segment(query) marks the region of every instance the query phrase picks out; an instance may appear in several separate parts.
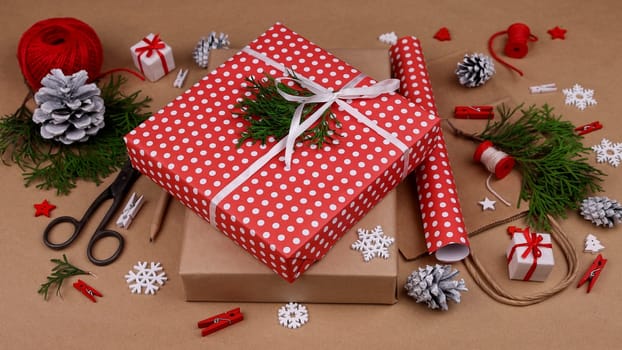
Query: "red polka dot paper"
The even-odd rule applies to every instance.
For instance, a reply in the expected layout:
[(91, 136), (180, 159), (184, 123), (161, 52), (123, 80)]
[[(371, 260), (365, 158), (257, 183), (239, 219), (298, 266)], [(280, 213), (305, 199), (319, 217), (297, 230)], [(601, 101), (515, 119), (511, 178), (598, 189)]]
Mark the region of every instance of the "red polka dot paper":
[[(440, 131), (429, 156), (416, 170), (416, 180), (418, 196), (427, 251), (435, 255), (438, 260), (449, 262), (461, 260), (469, 254), (469, 242), (457, 193), (453, 175), (447, 154), (445, 143)], [(436, 114), (436, 108), (428, 75), (419, 40), (414, 37), (403, 37), (390, 49), (391, 68), (394, 77), (400, 79), (400, 93), (414, 102), (430, 110), (432, 114)]]
[[(264, 145), (248, 141), (238, 146), (241, 132), (245, 130), (246, 122), (235, 114), (235, 105), (246, 93), (246, 77), (283, 76), (280, 65), (294, 70), (297, 74), (336, 91), (358, 76), (359, 71), (282, 25), (278, 24), (270, 29), (126, 136), (128, 152), (133, 165), (205, 219), (210, 221), (210, 206), (214, 206), (213, 225), (285, 279), (291, 282), (327, 253), (330, 247), (408, 174), (422, 162), (433, 147), (440, 131), (439, 120), (425, 109), (395, 93), (387, 93), (376, 98), (347, 101), (350, 105), (407, 146), (406, 153), (335, 104), (330, 107), (343, 124), (340, 137), (321, 148), (298, 144), (292, 158), (292, 167), (286, 170), (281, 152), (254, 171), (249, 171), (251, 165), (272, 149), (280, 140), (271, 139)], [(242, 178), (229, 194), (216, 201), (224, 188)], [(357, 86), (367, 86), (376, 82), (366, 76)], [(268, 59), (249, 54), (249, 50), (264, 56)]]

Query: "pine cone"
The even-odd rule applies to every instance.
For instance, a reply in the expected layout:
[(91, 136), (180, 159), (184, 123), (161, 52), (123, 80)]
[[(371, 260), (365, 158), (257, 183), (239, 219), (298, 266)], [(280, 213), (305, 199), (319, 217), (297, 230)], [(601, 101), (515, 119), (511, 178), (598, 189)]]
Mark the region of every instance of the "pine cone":
[(580, 212), (583, 217), (596, 225), (611, 228), (617, 223), (622, 222), (622, 206), (618, 201), (602, 196), (596, 196), (594, 197), (589, 197), (583, 200), (581, 204)]
[(68, 145), (77, 141), (82, 142), (86, 141), (104, 127), (104, 117), (105, 107), (104, 102), (100, 95), (100, 89), (93, 83), (85, 84), (88, 78), (88, 73), (84, 69), (66, 77), (60, 69), (52, 69), (50, 74), (43, 78), (41, 82), (42, 86), (34, 96), (35, 101), (38, 107), (33, 113), (32, 120), (37, 124), (41, 124), (40, 134), (45, 139), (52, 139)]
[(209, 49), (213, 49), (228, 48), (230, 44), (227, 34), (221, 32), (218, 36), (217, 36), (216, 32), (212, 31), (209, 36), (208, 35), (207, 41), (209, 48)]
[(475, 53), (470, 55), (465, 54), (462, 62), (458, 63), (455, 73), (458, 77), (460, 84), (467, 87), (476, 87), (482, 85), (491, 78), (495, 74), (494, 62), (489, 56), (479, 53)]
[(195, 48), (193, 52), (193, 57), (198, 66), (202, 68), (207, 68), (209, 59), (209, 52), (211, 49), (228, 48), (230, 43), (227, 34), (221, 33), (218, 35), (212, 31), (207, 38), (204, 37), (200, 39)]
[(193, 52), (193, 57), (198, 66), (203, 69), (207, 68), (209, 59), (209, 51), (210, 49), (209, 44), (206, 38), (201, 38), (197, 44)]
[(430, 309), (437, 309), (448, 310), (447, 300), (449, 299), (460, 304), (460, 291), (468, 291), (463, 279), (456, 281), (451, 279), (460, 272), (451, 269), (451, 265), (446, 265), (442, 266), (436, 263), (435, 267), (428, 265), (424, 268), (420, 267), (409, 276), (405, 287), (409, 295), (415, 299), (417, 303), (425, 302)]

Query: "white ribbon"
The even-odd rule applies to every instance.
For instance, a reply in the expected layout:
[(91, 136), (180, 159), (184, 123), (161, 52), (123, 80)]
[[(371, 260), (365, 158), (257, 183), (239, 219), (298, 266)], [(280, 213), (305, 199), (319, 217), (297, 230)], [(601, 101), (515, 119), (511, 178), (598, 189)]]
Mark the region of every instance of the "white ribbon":
[[(216, 227), (216, 209), (219, 203), (272, 159), (285, 149), (285, 158), (286, 168), (289, 169), (296, 139), (309, 128), (321, 117), (322, 113), (334, 103), (336, 103), (357, 120), (374, 131), (403, 152), (404, 160), (402, 178), (406, 176), (409, 165), (409, 148), (394, 135), (381, 127), (374, 121), (368, 118), (344, 100), (367, 98), (375, 98), (381, 94), (395, 91), (399, 86), (399, 79), (387, 79), (367, 87), (354, 88), (365, 76), (360, 74), (344, 86), (341, 90), (334, 92), (304, 77), (299, 76), (293, 77), (283, 77), (275, 79), (279, 83), (286, 79), (293, 79), (299, 84), (314, 94), (310, 96), (300, 96), (288, 94), (281, 90), (277, 89), (284, 98), (300, 103), (295, 112), (290, 125), (289, 134), (271, 147), (267, 152), (257, 159), (247, 168), (219, 191), (211, 200), (209, 208), (210, 223)], [(246, 46), (242, 51), (286, 73), (287, 69), (284, 65)], [(311, 103), (321, 103), (325, 103), (301, 124), (302, 112), (305, 105)]]
[[(275, 78), (278, 93), (286, 100), (299, 103), (293, 115), (286, 141), (285, 156), (285, 163), (286, 169), (290, 168), (292, 155), (294, 150), (296, 139), (320, 119), (323, 113), (334, 103), (336, 103), (345, 109), (351, 106), (344, 100), (361, 99), (368, 99), (375, 98), (381, 94), (396, 91), (399, 87), (399, 80), (395, 79), (387, 79), (367, 87), (353, 87), (362, 79), (361, 75), (351, 81), (339, 91), (335, 92), (320, 85), (309, 79), (295, 75), (297, 76)], [(284, 80), (291, 80), (295, 82), (312, 93), (312, 95), (306, 96), (293, 95), (286, 92), (279, 88), (279, 83), (283, 83)], [(301, 124), (303, 110), (306, 105), (312, 103), (324, 103), (302, 123)]]

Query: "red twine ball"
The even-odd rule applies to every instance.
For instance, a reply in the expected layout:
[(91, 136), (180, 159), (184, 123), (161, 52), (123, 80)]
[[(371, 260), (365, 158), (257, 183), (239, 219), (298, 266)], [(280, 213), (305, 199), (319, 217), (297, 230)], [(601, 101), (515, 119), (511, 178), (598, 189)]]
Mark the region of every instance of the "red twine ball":
[(91, 80), (99, 76), (103, 61), (103, 50), (100, 40), (94, 30), (87, 24), (74, 18), (50, 18), (36, 23), (22, 34), (18, 47), (17, 56), (22, 73), (31, 89), (35, 92), (41, 88), (41, 81), (54, 67), (62, 70), (64, 74), (69, 75), (82, 70), (86, 70)]

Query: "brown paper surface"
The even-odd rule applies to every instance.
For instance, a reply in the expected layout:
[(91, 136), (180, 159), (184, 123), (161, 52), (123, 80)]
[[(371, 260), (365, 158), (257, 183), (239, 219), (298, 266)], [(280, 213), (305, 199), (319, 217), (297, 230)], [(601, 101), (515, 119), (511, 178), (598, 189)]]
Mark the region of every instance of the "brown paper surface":
[[(577, 251), (581, 276), (596, 256), (582, 252), (586, 233), (594, 233), (606, 247), (603, 254), (609, 261), (591, 292), (572, 286), (543, 303), (523, 308), (499, 304), (483, 293), (461, 263), (453, 264), (469, 287), (460, 304), (450, 303), (449, 312), (435, 312), (407, 297), (401, 286), (415, 268), (436, 262), (428, 255), (413, 261), (399, 260), (399, 302), (393, 305), (309, 304), (310, 322), (296, 331), (282, 328), (275, 317), (281, 303), (186, 302), (179, 268), (184, 208), (171, 202), (162, 230), (154, 243), (148, 243), (149, 227), (161, 189), (143, 177), (131, 189), (145, 196), (146, 203), (130, 228), (118, 230), (126, 237), (126, 248), (117, 262), (104, 268), (91, 265), (85, 257), (88, 231), (64, 251), (52, 251), (41, 243), (41, 235), (50, 218), (34, 216), (33, 204), (46, 199), (57, 206), (51, 216), (80, 215), (103, 188), (82, 181), (70, 196), (56, 196), (54, 192), (24, 186), (19, 167), (1, 165), (0, 170), (2, 201), (0, 216), (0, 259), (3, 281), (0, 290), (0, 349), (69, 349), (86, 348), (109, 349), (215, 349), (258, 348), (336, 349), (407, 348), (540, 349), (617, 349), (622, 342), (619, 267), (622, 243), (621, 226), (611, 229), (597, 228), (572, 211), (561, 223)], [(585, 136), (583, 143), (589, 147), (605, 138), (622, 143), (618, 119), (622, 106), (618, 94), (622, 73), (619, 57), (622, 4), (615, 1), (590, 2), (575, 0), (500, 2), (491, 0), (418, 2), (405, 0), (364, 2), (350, 0), (306, 2), (260, 1), (168, 1), (132, 2), (115, 0), (95, 2), (63, 0), (46, 2), (6, 0), (2, 3), (0, 45), (0, 110), (7, 115), (17, 108), (27, 92), (15, 56), (21, 34), (36, 21), (50, 17), (69, 16), (83, 20), (96, 30), (104, 48), (104, 70), (122, 67), (133, 68), (128, 48), (148, 33), (157, 32), (172, 46), (177, 67), (190, 68), (186, 88), (208, 73), (193, 64), (191, 53), (198, 39), (213, 30), (229, 33), (233, 47), (242, 47), (278, 20), (325, 48), (353, 48), (357, 54), (340, 56), (373, 76), (372, 70), (385, 66), (387, 45), (376, 40), (379, 34), (391, 31), (420, 38), (428, 62), (433, 89), (441, 117), (450, 117), (455, 105), (491, 103), (509, 96), (512, 103), (548, 104), (577, 126), (599, 120), (605, 128)], [(499, 65), (490, 83), (476, 89), (460, 89), (451, 75), (463, 52), (485, 52), (489, 36), (518, 21), (528, 24), (539, 40), (530, 44), (526, 58), (510, 60), (526, 74), (521, 77)], [(483, 212), (477, 202), (488, 195), (484, 183), (488, 171), (471, 160), (474, 144), (452, 136), (443, 129), (468, 231), (515, 213), (520, 210), (497, 203), (497, 210)], [(503, 226), (472, 238), (472, 250), (500, 285), (518, 296), (547, 290), (564, 276), (564, 258), (554, 249), (556, 265), (546, 283), (509, 281), (503, 254), (509, 241)], [(98, 276), (82, 278), (105, 295), (94, 304), (72, 288), (73, 278), (62, 287), (62, 298), (53, 295), (47, 302), (35, 292), (53, 267), (49, 260), (65, 254), (73, 264), (93, 272)], [(161, 261), (169, 279), (155, 296), (132, 295), (123, 277), (137, 261)], [(528, 86), (555, 82), (559, 88), (568, 88), (577, 83), (594, 90), (598, 104), (581, 111), (565, 104), (562, 93), (529, 95)], [(152, 97), (151, 110), (156, 111), (185, 90), (172, 87), (176, 71), (155, 83), (142, 82), (128, 75), (127, 92), (139, 91)], [(245, 315), (244, 321), (201, 339), (195, 322), (239, 306)], [(621, 169), (598, 163), (597, 167), (607, 173), (602, 195), (622, 201)], [(513, 172), (507, 179), (492, 182), (494, 189), (515, 204), (521, 177)], [(378, 66), (364, 67), (356, 61), (361, 49), (376, 49)], [(398, 240), (420, 234), (418, 226), (403, 226), (400, 218)], [(466, 120), (455, 124), (469, 132), (481, 131), (482, 121)], [(551, 40), (546, 31), (556, 26), (567, 29), (566, 40)], [(441, 26), (448, 26), (453, 40), (441, 42), (432, 37)], [(398, 198), (398, 214), (414, 219), (416, 215)], [(498, 53), (502, 50), (504, 38), (494, 42)]]
[(397, 248), (395, 243), (389, 247), (389, 259), (375, 258), (368, 262), (363, 261), (361, 253), (351, 249), (350, 245), (358, 239), (357, 228), (370, 230), (380, 225), (387, 236), (394, 237), (396, 230), (396, 192), (392, 191), (332, 247), (323, 259), (317, 262), (297, 280), (292, 283), (287, 282), (197, 215), (187, 209), (186, 213), (179, 273), (184, 285), (185, 296), (188, 301), (266, 302), (352, 303), (375, 304), (394, 304), (397, 300)]

